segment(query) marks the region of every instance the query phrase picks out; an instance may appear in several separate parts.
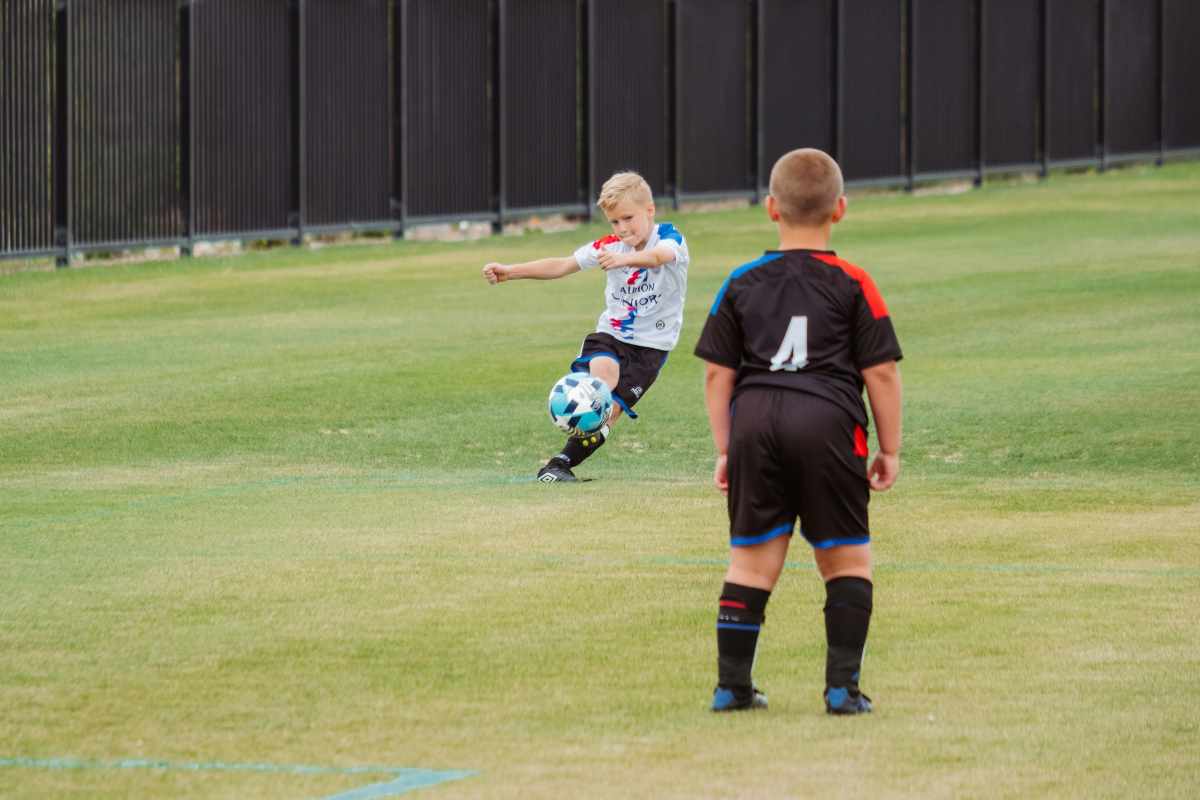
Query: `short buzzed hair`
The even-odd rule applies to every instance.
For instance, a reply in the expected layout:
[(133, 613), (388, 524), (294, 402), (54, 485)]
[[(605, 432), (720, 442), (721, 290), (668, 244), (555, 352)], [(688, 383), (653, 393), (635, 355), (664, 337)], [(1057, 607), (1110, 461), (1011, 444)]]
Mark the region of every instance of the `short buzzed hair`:
[(640, 174), (630, 171), (614, 173), (602, 186), (599, 195), (597, 206), (606, 212), (610, 210), (623, 200), (629, 199), (636, 203), (647, 206), (653, 202), (653, 194), (650, 186)]
[(823, 224), (832, 216), (844, 191), (843, 177), (840, 168), (834, 159), (824, 152), (813, 148), (803, 148), (790, 151), (778, 159), (771, 171), (769, 185), (770, 196), (774, 197), (780, 216), (784, 222), (793, 225), (814, 226)]

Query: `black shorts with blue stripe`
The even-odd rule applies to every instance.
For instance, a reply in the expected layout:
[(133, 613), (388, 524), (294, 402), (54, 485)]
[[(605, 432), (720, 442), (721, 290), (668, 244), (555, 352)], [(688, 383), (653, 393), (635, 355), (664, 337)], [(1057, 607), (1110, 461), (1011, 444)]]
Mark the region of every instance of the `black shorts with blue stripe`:
[(612, 358), (618, 362), (620, 370), (618, 385), (613, 393), (615, 401), (630, 418), (638, 418), (631, 409), (645, 394), (656, 379), (669, 354), (667, 351), (625, 343), (605, 333), (593, 332), (584, 339), (580, 352), (571, 365), (571, 371), (590, 371), (590, 362), (595, 358), (601, 356)]
[(739, 391), (733, 404), (728, 459), (730, 537), (732, 546), (753, 546), (792, 533), (799, 518), (802, 536), (816, 549), (869, 542), (868, 512), (869, 486), (866, 472), (867, 434), (845, 410), (829, 400), (794, 389), (754, 386)]

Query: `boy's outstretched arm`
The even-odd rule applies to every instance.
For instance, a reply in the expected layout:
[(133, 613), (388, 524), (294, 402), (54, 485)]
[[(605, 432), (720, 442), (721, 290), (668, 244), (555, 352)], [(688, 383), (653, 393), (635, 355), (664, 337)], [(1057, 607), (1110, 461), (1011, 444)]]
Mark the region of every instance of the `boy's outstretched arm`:
[(713, 441), (717, 452), (713, 478), (716, 488), (724, 494), (728, 494), (727, 462), (730, 428), (730, 406), (737, 373), (734, 369), (706, 361), (705, 390), (705, 399)]
[(895, 483), (900, 471), (902, 400), (902, 384), (897, 364), (892, 360), (862, 370), (863, 377), (875, 424), (879, 451), (867, 471), (871, 488), (877, 491), (885, 491)]
[(623, 267), (642, 267), (655, 268), (676, 260), (676, 252), (666, 245), (661, 244), (652, 249), (622, 253), (614, 253), (607, 250), (602, 251), (598, 257), (599, 264), (603, 270), (608, 270)]
[(482, 271), (483, 276), (489, 284), (493, 285), (510, 280), (521, 279), (532, 279), (543, 280), (560, 278), (581, 270), (574, 256), (561, 257), (554, 257), (508, 265), (492, 262), (485, 265)]

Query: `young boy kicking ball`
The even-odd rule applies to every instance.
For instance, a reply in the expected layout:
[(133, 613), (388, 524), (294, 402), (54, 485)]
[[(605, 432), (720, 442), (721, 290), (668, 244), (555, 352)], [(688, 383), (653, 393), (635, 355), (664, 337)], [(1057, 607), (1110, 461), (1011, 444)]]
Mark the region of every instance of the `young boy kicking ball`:
[(655, 224), (655, 207), (650, 186), (635, 172), (620, 172), (603, 184), (597, 204), (611, 224), (612, 234), (579, 247), (573, 255), (508, 265), (488, 262), (482, 274), (493, 285), (516, 279), (554, 279), (598, 267), (606, 273), (605, 310), (601, 313), (595, 331), (586, 336), (578, 355), (570, 365), (571, 371), (588, 372), (606, 383), (614, 397), (613, 413), (607, 425), (598, 432), (584, 437), (573, 436), (537, 473), (537, 479), (547, 483), (577, 480), (572, 470), (604, 444), (622, 411), (634, 419), (633, 407), (648, 391), (678, 340), (682, 323), (689, 259), (687, 245), (681, 233), (670, 223)]

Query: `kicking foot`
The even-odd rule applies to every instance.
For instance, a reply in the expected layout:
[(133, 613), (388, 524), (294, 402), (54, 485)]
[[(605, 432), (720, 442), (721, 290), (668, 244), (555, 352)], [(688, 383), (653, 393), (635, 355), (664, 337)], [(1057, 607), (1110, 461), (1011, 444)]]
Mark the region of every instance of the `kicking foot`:
[(550, 483), (557, 482), (573, 482), (578, 480), (574, 474), (566, 464), (561, 459), (553, 458), (546, 465), (541, 468), (537, 474), (537, 480), (540, 482)]

